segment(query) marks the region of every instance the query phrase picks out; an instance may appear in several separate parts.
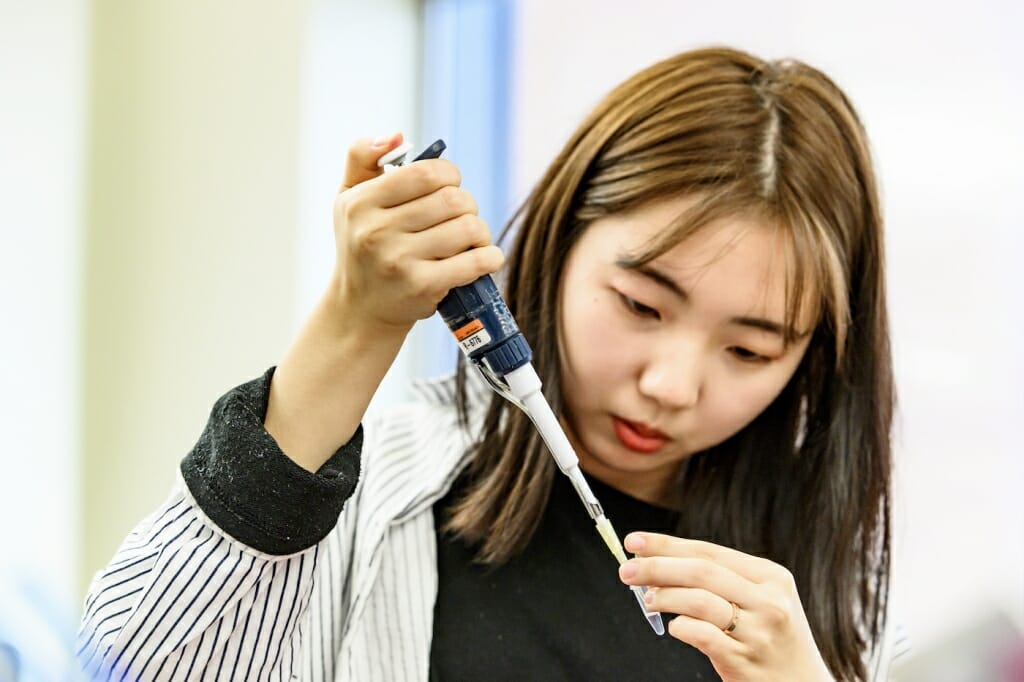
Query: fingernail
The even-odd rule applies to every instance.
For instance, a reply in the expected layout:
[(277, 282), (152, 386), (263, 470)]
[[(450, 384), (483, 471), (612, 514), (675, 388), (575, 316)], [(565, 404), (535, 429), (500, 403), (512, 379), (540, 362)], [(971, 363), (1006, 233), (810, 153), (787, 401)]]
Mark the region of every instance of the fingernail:
[(625, 545), (627, 549), (634, 552), (642, 550), (646, 546), (646, 541), (642, 534), (632, 533), (625, 538)]
[(381, 136), (374, 139), (371, 144), (372, 147), (377, 148), (386, 146), (391, 139), (392, 139), (393, 135), (384, 135), (386, 136)]
[(633, 578), (637, 573), (637, 567), (634, 563), (630, 562), (625, 562), (620, 568), (620, 576), (623, 580)]

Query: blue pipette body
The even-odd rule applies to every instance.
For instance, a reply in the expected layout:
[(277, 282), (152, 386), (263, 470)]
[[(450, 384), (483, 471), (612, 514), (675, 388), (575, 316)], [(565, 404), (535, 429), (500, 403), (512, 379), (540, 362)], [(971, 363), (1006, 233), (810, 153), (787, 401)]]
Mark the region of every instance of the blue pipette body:
[[(492, 277), (488, 273), (471, 283), (451, 289), (438, 305), (437, 310), (469, 359), (478, 365), (484, 363), (491, 372), (498, 377), (504, 377), (510, 372), (530, 362), (532, 358), (531, 348), (519, 330)], [(412, 161), (439, 157), (447, 147), (442, 140), (437, 140)]]

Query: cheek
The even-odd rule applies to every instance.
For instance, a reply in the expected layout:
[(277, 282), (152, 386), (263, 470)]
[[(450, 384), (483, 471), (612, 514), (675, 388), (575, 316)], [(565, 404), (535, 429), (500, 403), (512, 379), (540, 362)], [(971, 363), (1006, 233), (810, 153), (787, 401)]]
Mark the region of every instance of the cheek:
[(571, 296), (566, 296), (562, 324), (562, 330), (567, 366), (566, 378), (573, 383), (585, 382), (590, 385), (603, 383), (630, 373), (629, 350), (635, 347), (636, 339), (631, 337), (615, 315), (615, 311), (597, 296)]
[(772, 403), (788, 382), (793, 372), (792, 368), (778, 371), (745, 377), (741, 376), (723, 379), (714, 383), (712, 389), (707, 396), (707, 410), (704, 415), (715, 425), (717, 440), (723, 440), (731, 436), (746, 426)]

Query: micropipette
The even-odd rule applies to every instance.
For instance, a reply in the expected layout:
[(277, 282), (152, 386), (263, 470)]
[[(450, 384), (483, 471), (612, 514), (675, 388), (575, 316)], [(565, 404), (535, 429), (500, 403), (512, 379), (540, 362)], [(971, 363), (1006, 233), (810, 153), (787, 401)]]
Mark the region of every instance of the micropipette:
[[(438, 311), (455, 337), (461, 349), (494, 391), (523, 411), (533, 422), (562, 473), (568, 477), (605, 543), (620, 565), (627, 560), (622, 544), (580, 469), (578, 457), (541, 390), (542, 384), (532, 364), (532, 350), (520, 331), (491, 276), (484, 275), (473, 282), (450, 290), (438, 306)], [(647, 588), (642, 586), (630, 586), (649, 624), (659, 636), (666, 631), (660, 613), (648, 611), (644, 599)], [(406, 144), (381, 157), (377, 165), (402, 165), (412, 145)], [(443, 141), (438, 139), (412, 161), (439, 157), (447, 147)]]

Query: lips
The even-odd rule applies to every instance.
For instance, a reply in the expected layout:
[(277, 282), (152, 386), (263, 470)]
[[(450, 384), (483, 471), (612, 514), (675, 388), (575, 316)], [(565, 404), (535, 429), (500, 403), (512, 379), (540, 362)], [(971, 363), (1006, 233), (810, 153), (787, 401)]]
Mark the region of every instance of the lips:
[(647, 454), (655, 452), (667, 443), (670, 439), (667, 435), (660, 431), (640, 423), (626, 421), (617, 417), (613, 417), (613, 424), (616, 435), (622, 445), (633, 451)]

